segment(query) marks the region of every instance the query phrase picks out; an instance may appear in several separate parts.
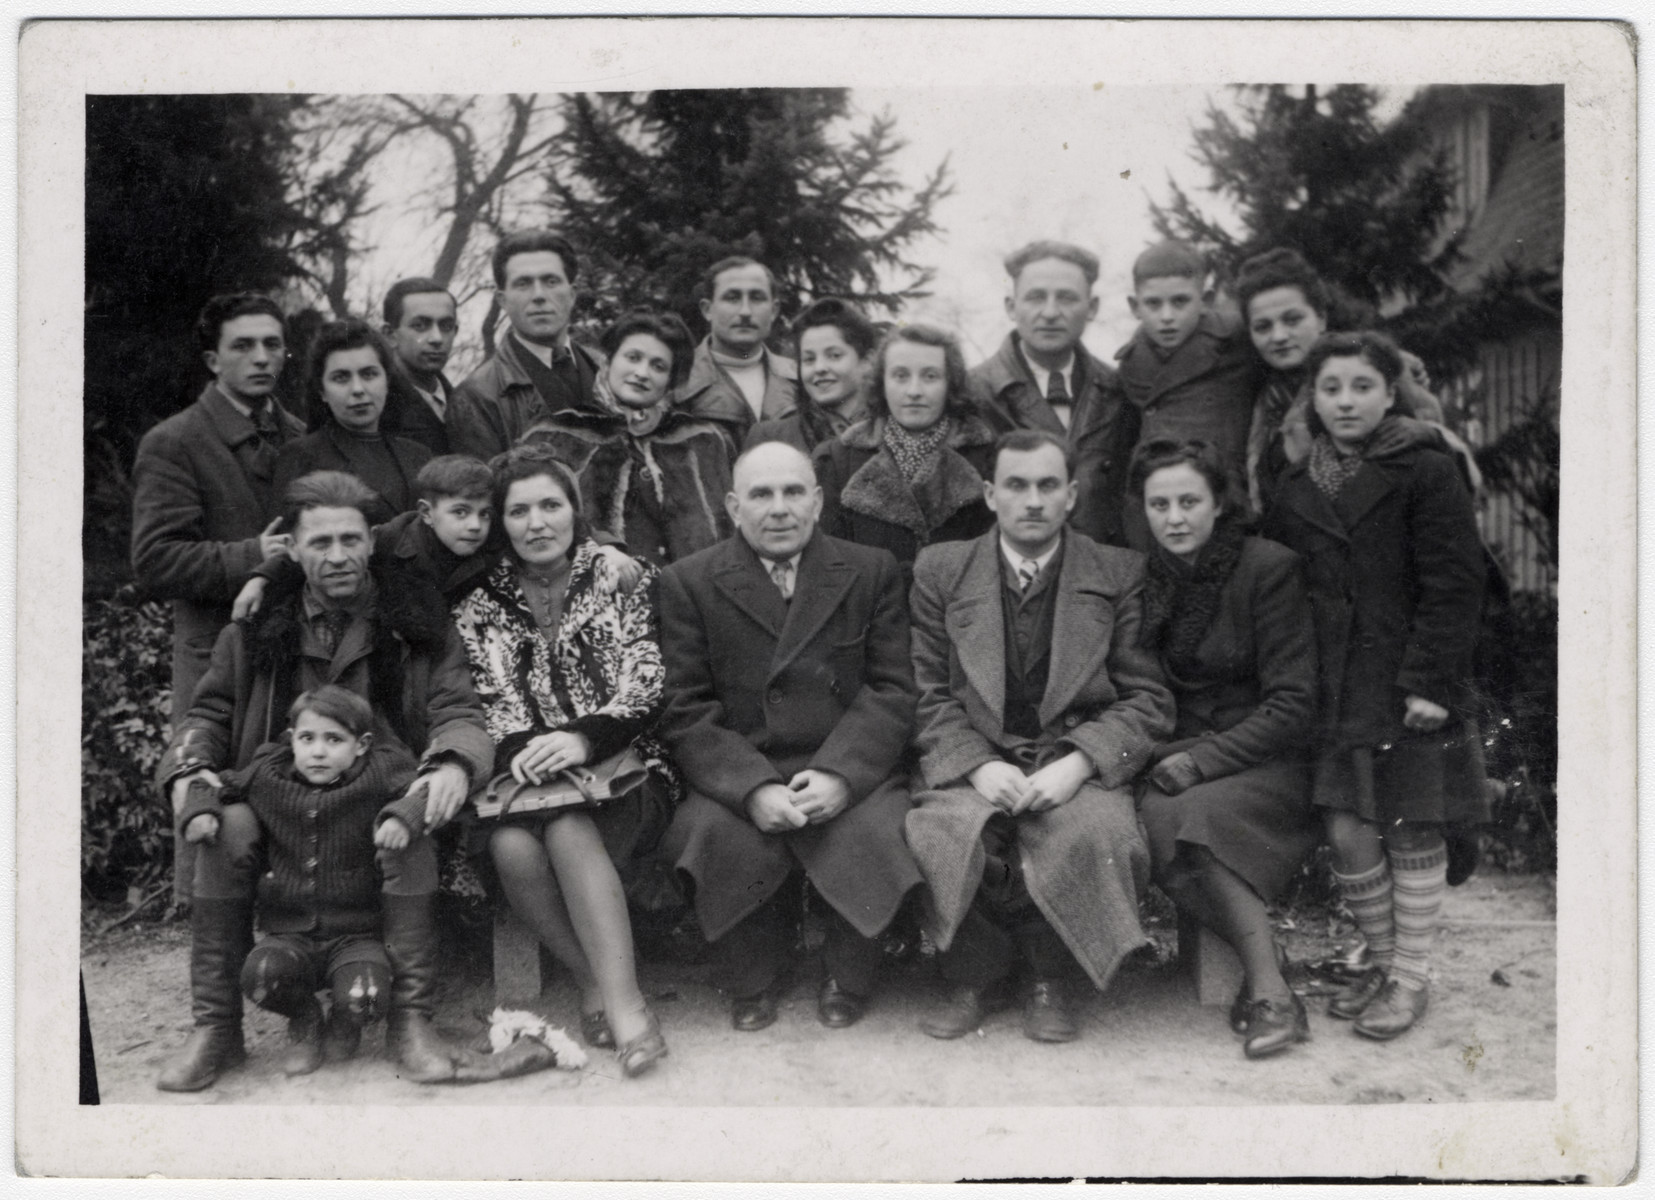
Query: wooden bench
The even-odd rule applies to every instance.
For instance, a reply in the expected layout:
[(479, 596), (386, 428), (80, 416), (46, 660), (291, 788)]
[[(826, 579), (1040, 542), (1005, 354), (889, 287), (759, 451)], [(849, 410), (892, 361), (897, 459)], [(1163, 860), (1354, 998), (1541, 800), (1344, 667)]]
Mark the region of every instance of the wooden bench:
[(497, 1006), (522, 1007), (538, 1000), (544, 988), (540, 942), (529, 927), (504, 904), (500, 904), (495, 911), (493, 926), (493, 967), (494, 1001)]
[(1244, 974), (1239, 958), (1227, 942), (1181, 912), (1177, 928), (1179, 964), (1190, 976), (1200, 1005), (1227, 1007), (1233, 1000), (1243, 981)]

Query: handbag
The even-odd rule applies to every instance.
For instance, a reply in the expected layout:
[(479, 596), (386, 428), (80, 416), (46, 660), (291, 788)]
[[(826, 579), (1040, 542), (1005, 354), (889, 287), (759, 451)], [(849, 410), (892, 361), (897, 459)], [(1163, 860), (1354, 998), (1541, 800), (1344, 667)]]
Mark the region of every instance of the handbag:
[(484, 818), (502, 817), (510, 813), (552, 810), (570, 807), (595, 808), (627, 795), (644, 785), (649, 770), (635, 748), (628, 748), (598, 763), (565, 769), (540, 784), (518, 782), (509, 772), (500, 774), (490, 780), (484, 797), (474, 802), (478, 816)]

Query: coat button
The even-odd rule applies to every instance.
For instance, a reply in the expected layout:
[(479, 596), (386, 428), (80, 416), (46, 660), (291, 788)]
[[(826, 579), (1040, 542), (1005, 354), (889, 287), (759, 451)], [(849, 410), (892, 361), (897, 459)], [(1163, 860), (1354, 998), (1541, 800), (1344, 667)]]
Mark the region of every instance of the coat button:
[(1079, 716), (1074, 714), (1069, 714), (1065, 716), (1063, 723), (1065, 728), (1072, 729), (1076, 727), (1080, 722)]
[(782, 691), (778, 688), (772, 688), (767, 695), (767, 701), (771, 704), (777, 704), (781, 703), (782, 697)]

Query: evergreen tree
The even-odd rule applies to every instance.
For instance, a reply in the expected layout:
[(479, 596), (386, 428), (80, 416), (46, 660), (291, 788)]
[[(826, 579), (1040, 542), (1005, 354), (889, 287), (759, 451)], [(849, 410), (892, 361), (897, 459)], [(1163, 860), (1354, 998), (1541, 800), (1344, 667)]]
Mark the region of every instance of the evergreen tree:
[(1522, 289), (1534, 282), (1515, 270), (1489, 277), (1473, 292), (1456, 291), (1448, 279), (1459, 260), (1462, 231), (1446, 229), (1455, 183), (1453, 172), (1409, 107), (1389, 123), (1376, 118), (1379, 92), (1366, 86), (1303, 87), (1239, 85), (1239, 118), (1210, 105), (1205, 126), (1195, 129), (1193, 157), (1210, 173), (1208, 190), (1233, 204), (1241, 227), (1235, 232), (1202, 211), (1185, 191), (1171, 181), (1168, 204), (1150, 206), (1157, 229), (1165, 236), (1184, 238), (1211, 251), (1220, 277), (1229, 276), (1244, 258), (1274, 247), (1296, 248), (1322, 274), (1336, 298), (1331, 323), (1336, 327), (1380, 327), (1423, 358), (1434, 376), (1449, 376), (1474, 363), (1479, 341), (1499, 336), (1520, 311)]
[(924, 293), (934, 273), (907, 258), (914, 239), (937, 231), (934, 207), (951, 192), (946, 160), (913, 191), (899, 179), (890, 161), (902, 147), (889, 114), (875, 116), (859, 129), (848, 123), (848, 93), (843, 90), (719, 89), (569, 96), (551, 178), (553, 221), (582, 251), (582, 291), (591, 297), (585, 320), (601, 324), (632, 305), (647, 304), (676, 311), (695, 329), (705, 329), (696, 302), (696, 285), (707, 266), (730, 254), (748, 254), (769, 266), (778, 280), (784, 312), (823, 294), (846, 296), (890, 310)]

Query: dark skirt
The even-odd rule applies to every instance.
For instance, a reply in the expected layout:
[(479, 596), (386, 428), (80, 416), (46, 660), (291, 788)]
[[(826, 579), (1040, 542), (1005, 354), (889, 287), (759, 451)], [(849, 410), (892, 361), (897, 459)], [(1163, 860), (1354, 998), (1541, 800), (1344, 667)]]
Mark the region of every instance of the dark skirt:
[(1316, 806), (1350, 812), (1367, 821), (1383, 825), (1398, 822), (1475, 824), (1488, 821), (1490, 813), (1486, 768), (1478, 722), (1466, 719), (1435, 733), (1413, 736), (1377, 747), (1338, 751), (1323, 755), (1316, 764), (1313, 795)]
[(633, 862), (653, 851), (672, 819), (674, 790), (671, 781), (652, 771), (644, 784), (629, 794), (595, 808), (584, 807), (509, 814), (503, 818), (482, 819), (468, 806), (462, 819), (467, 821), (466, 842), (469, 853), (492, 870), (488, 847), (493, 830), (507, 826), (526, 829), (538, 839), (543, 835), (548, 824), (573, 813), (585, 813), (593, 819), (608, 854), (617, 869), (623, 871)]
[(1269, 761), (1227, 776), (1194, 785), (1174, 797), (1149, 784), (1141, 801), (1139, 813), (1149, 842), (1154, 878), (1164, 878), (1182, 842), (1205, 847), (1217, 860), (1247, 882), (1265, 901), (1278, 895), (1321, 839), (1321, 828), (1311, 804), (1311, 769), (1303, 759), (1291, 758)]

